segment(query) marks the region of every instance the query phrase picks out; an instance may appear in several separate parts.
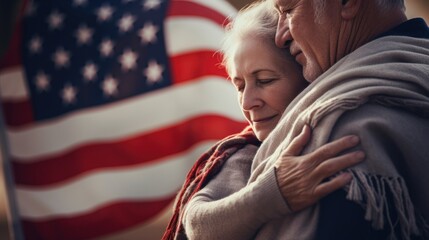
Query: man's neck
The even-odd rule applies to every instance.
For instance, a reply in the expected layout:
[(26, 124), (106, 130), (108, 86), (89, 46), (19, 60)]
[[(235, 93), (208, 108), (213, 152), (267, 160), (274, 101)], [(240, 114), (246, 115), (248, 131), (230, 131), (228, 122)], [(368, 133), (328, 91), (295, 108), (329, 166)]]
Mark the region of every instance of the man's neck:
[(344, 28), (349, 31), (348, 37), (347, 44), (344, 49), (347, 54), (355, 50), (361, 46), (371, 41), (383, 33), (399, 25), (407, 20), (405, 13), (400, 9), (390, 10), (385, 12), (381, 12), (375, 7), (371, 4), (367, 6), (362, 6), (363, 8), (357, 15), (354, 19), (344, 24), (350, 25)]

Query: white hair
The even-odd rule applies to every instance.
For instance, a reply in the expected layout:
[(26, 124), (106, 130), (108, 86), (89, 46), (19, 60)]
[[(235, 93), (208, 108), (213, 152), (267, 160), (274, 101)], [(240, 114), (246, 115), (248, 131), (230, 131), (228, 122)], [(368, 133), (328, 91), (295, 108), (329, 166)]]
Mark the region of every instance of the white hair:
[(264, 0), (254, 2), (241, 9), (235, 17), (226, 27), (225, 37), (222, 43), (221, 51), (223, 54), (223, 64), (228, 72), (229, 74), (233, 63), (233, 57), (238, 46), (249, 37), (258, 37), (275, 45), (274, 41), (276, 32), (278, 18), (278, 14), (268, 1), (262, 1)]

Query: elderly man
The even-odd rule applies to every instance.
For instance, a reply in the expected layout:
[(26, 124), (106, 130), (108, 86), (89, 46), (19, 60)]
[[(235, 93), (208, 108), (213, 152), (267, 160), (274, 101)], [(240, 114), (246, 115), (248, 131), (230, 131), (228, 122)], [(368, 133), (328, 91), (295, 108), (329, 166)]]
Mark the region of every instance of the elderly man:
[(255, 158), (250, 183), (272, 166), (276, 167), (278, 179), (291, 178), (282, 169), (275, 160), (298, 133), (304, 123), (313, 127), (313, 138), (303, 151), (308, 152), (324, 143), (348, 134), (358, 134), (361, 139), (361, 147), (366, 154), (366, 161), (348, 170), (354, 175), (350, 185), (325, 199), (315, 206), (269, 222), (259, 229), (257, 238), (263, 236), (267, 239), (428, 239), (429, 205), (429, 173), (429, 149), (427, 143), (429, 132), (429, 29), (422, 19), (406, 19), (403, 0), (270, 0), (280, 15), (276, 36), (277, 47), (288, 48), (298, 63), (302, 65), (304, 77), (312, 84), (301, 93), (287, 109), (277, 127), (261, 146)]

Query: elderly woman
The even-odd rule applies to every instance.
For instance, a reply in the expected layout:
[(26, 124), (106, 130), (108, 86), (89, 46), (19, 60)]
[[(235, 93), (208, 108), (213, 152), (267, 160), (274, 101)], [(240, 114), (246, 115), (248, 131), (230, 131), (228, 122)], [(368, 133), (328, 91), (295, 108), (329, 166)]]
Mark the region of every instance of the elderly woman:
[(309, 127), (304, 127), (302, 132), (284, 152), (278, 160), (278, 166), (269, 171), (252, 183), (248, 184), (253, 158), (261, 143), (276, 126), (288, 104), (308, 85), (301, 75), (301, 69), (286, 50), (281, 50), (276, 47), (274, 41), (277, 17), (264, 2), (256, 2), (239, 12), (235, 19), (228, 26), (223, 49), (225, 66), (238, 94), (238, 100), (242, 111), (250, 126), (238, 134), (225, 138), (214, 146), (196, 162), (187, 177), (186, 181), (178, 195), (174, 213), (165, 233), (163, 239), (251, 239), (260, 227), (268, 221), (294, 211), (298, 211), (315, 203), (321, 198), (347, 184), (351, 178), (350, 174), (342, 173), (329, 178), (342, 170), (361, 161), (365, 155), (361, 152), (352, 152), (338, 156), (338, 154), (358, 144), (358, 139), (354, 136), (348, 136), (323, 146), (310, 154), (299, 156), (301, 151), (311, 136)]

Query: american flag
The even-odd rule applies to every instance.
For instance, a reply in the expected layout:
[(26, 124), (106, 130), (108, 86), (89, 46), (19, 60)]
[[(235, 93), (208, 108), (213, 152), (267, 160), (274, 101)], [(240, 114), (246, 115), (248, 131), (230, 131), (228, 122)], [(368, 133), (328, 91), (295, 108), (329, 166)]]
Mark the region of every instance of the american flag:
[(171, 204), (189, 169), (199, 155), (220, 138), (239, 131), (246, 125), (239, 109), (234, 91), (219, 63), (221, 58), (218, 52), (226, 18), (235, 15), (235, 9), (224, 0), (70, 0), (66, 1), (34, 0), (23, 7), (23, 15), (18, 22), (7, 52), (0, 61), (0, 94), (5, 122), (5, 133), (14, 182), (13, 189), (20, 221), (26, 239), (85, 239), (105, 237), (138, 226), (149, 224)]

